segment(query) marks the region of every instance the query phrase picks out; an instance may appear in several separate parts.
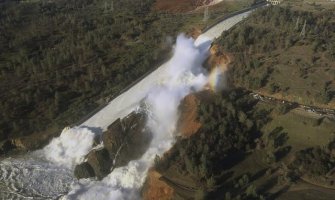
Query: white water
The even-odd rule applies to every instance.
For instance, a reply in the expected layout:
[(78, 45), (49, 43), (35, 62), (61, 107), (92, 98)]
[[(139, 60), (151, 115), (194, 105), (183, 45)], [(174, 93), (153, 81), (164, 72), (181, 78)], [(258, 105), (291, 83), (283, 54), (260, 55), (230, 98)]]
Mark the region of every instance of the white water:
[[(163, 65), (133, 87), (112, 101), (109, 105), (75, 129), (64, 131), (60, 137), (55, 139), (44, 149), (27, 155), (23, 158), (3, 160), (0, 164), (0, 199), (54, 199), (69, 192), (63, 199), (139, 199), (138, 189), (142, 186), (146, 173), (156, 154), (160, 155), (171, 147), (173, 140), (174, 125), (178, 115), (176, 109), (181, 99), (190, 92), (201, 89), (207, 78), (201, 72), (199, 65), (205, 57), (208, 46), (213, 39), (221, 35), (222, 31), (226, 30), (244, 18), (248, 14), (242, 14), (226, 20), (200, 36), (195, 42), (196, 47), (188, 41), (183, 39), (182, 51), (185, 47), (188, 53), (177, 53), (178, 57)], [(73, 166), (83, 160), (83, 156), (91, 149), (95, 132), (97, 135), (116, 119), (125, 116), (138, 107), (139, 102), (147, 96), (148, 111), (151, 117), (148, 125), (156, 135), (149, 149), (142, 158), (136, 161), (131, 161), (128, 166), (115, 169), (111, 174), (101, 181), (82, 180), (76, 181), (73, 177)], [(176, 52), (179, 50), (177, 45)]]
[(152, 87), (148, 92), (145, 98), (145, 102), (147, 105), (149, 117), (147, 125), (153, 133), (153, 139), (148, 150), (141, 159), (132, 161), (125, 167), (116, 168), (112, 173), (101, 181), (95, 181), (81, 180), (72, 186), (69, 195), (63, 197), (63, 199), (83, 199), (88, 200), (92, 199), (107, 200), (128, 199), (126, 200), (140, 199), (139, 191), (145, 180), (148, 169), (152, 165), (156, 155), (161, 155), (169, 149), (173, 143), (174, 139), (173, 135), (178, 117), (178, 106), (183, 97), (191, 92), (200, 90), (207, 82), (207, 78), (205, 74), (201, 73), (202, 69), (202, 64), (208, 55), (208, 51), (210, 46), (210, 42), (205, 42), (196, 47), (193, 40), (182, 35), (177, 38), (177, 42), (174, 54), (171, 60), (167, 63), (167, 67), (165, 73), (165, 80), (159, 85)]
[(81, 127), (74, 127), (67, 130), (63, 130), (60, 137), (53, 139), (50, 144), (49, 144), (43, 149), (41, 153), (43, 154), (46, 159), (52, 162), (57, 165), (63, 166), (70, 169), (74, 167), (75, 165), (80, 163), (83, 161), (83, 157), (91, 150), (96, 134), (87, 128)]

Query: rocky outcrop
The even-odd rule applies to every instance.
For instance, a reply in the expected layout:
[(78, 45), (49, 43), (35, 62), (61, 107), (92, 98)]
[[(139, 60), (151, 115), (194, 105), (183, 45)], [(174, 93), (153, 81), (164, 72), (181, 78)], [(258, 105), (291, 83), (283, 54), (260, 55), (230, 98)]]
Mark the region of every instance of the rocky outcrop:
[(87, 156), (87, 163), (93, 168), (95, 176), (99, 179), (101, 179), (109, 174), (113, 165), (113, 161), (109, 155), (107, 149), (103, 148), (102, 149), (94, 150), (90, 152)]
[(117, 119), (116, 121), (111, 124), (106, 132), (104, 132), (102, 138), (104, 146), (108, 151), (110, 155), (110, 156), (115, 157), (119, 149), (122, 145), (126, 137), (126, 134), (124, 134), (124, 129), (120, 119)]
[(80, 164), (75, 167), (74, 172), (75, 177), (77, 177), (79, 179), (83, 178), (87, 178), (94, 177), (95, 175), (94, 169), (92, 167), (88, 162), (84, 162)]
[(28, 136), (25, 136), (11, 139), (11, 142), (14, 147), (15, 150), (24, 151), (30, 151), (38, 149), (42, 147), (48, 143), (52, 138), (55, 134), (52, 132), (42, 132), (38, 133), (35, 133)]
[(146, 127), (146, 116), (142, 113), (136, 113), (134, 112), (123, 119), (119, 119), (112, 123), (102, 135), (102, 139), (104, 146), (103, 148), (95, 149), (89, 152), (86, 157), (87, 161), (76, 166), (75, 171), (75, 176), (80, 179), (81, 178), (98, 177), (96, 178), (101, 179), (110, 173), (114, 168), (126, 165), (129, 161), (140, 158), (145, 152), (151, 141), (151, 134)]
[(2, 141), (0, 144), (0, 155), (5, 154), (7, 153), (15, 147), (10, 140), (4, 140), (6, 141)]

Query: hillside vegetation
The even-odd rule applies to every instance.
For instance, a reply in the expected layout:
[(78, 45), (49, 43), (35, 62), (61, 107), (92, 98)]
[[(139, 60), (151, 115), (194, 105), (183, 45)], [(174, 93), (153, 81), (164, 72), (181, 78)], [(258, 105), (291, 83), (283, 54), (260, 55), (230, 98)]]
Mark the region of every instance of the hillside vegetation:
[[(46, 141), (49, 137), (58, 133), (63, 127), (74, 124), (84, 116), (98, 108), (117, 95), (124, 89), (168, 58), (176, 35), (181, 32), (189, 32), (194, 27), (200, 28), (204, 26), (203, 17), (203, 11), (188, 13), (170, 13), (163, 9), (158, 11), (154, 9), (155, 0), (127, 0), (123, 1), (103, 0), (96, 0), (18, 1), (5, 0), (0, 2), (0, 131), (0, 141), (8, 139), (31, 135), (33, 139), (25, 138), (23, 142), (18, 142), (19, 146), (28, 146), (20, 143), (33, 142), (34, 149)], [(214, 20), (228, 12), (232, 12), (249, 5), (249, 1), (237, 5), (229, 4), (215, 8), (209, 20)]]
[[(270, 101), (254, 98), (250, 91), (269, 95), (303, 104), (334, 108), (335, 78), (335, 22), (333, 16), (335, 10), (331, 8), (325, 9), (315, 6), (311, 10), (307, 11), (290, 7), (266, 7), (258, 10), (238, 25), (223, 34), (215, 43), (219, 53), (229, 55), (233, 61), (230, 65), (229, 77), (234, 88), (222, 93), (209, 95), (206, 99), (197, 98), (197, 94), (184, 99), (196, 98), (198, 103), (193, 109), (197, 110), (197, 131), (185, 137), (178, 137), (176, 143), (170, 151), (155, 160), (155, 170), (161, 175), (159, 179), (169, 186), (164, 186), (171, 196), (172, 189), (174, 199), (246, 199), (333, 199), (335, 186), (335, 116), (308, 112), (297, 104), (280, 101)], [(182, 102), (181, 112), (195, 112)], [(180, 119), (179, 121), (192, 125), (194, 120)], [(151, 178), (145, 188), (150, 194), (150, 184)], [(187, 113), (181, 113), (180, 116), (188, 116)]]
[(327, 9), (315, 6), (312, 10), (304, 11), (288, 7), (273, 7), (260, 9), (238, 26), (226, 32), (215, 42), (221, 46), (221, 51), (230, 53), (235, 60), (230, 67), (231, 80), (237, 86), (275, 96), (284, 99), (297, 102), (301, 104), (335, 108), (335, 64), (335, 21), (334, 17), (335, 7)]
[[(194, 134), (188, 137), (178, 137), (175, 145), (164, 156), (155, 158), (155, 169), (161, 176), (159, 180), (164, 181), (167, 185), (164, 190), (173, 191), (173, 199), (238, 199), (242, 200), (259, 199), (275, 199), (284, 194), (291, 198), (296, 195), (301, 199), (303, 194), (295, 191), (301, 191), (301, 188), (322, 192), (323, 187), (334, 189), (335, 167), (335, 119), (331, 118), (314, 116), (307, 116), (295, 109), (283, 111), (283, 106), (256, 100), (245, 90), (233, 90), (219, 94), (211, 94), (211, 100), (199, 98), (199, 105), (197, 109), (197, 118), (202, 125)], [(145, 194), (149, 194), (156, 188), (148, 182), (145, 188)], [(328, 199), (328, 192), (313, 199)], [(311, 183), (303, 187), (304, 181)]]
[(186, 21), (177, 16), (173, 16), (178, 20), (170, 21), (171, 16), (159, 16), (158, 13), (150, 12), (153, 0), (139, 1), (110, 1), (62, 1), (39, 1), (35, 3), (14, 2), (10, 1), (1, 4), (0, 65), (1, 120), (0, 127), (2, 140), (8, 136), (15, 137), (41, 131), (50, 126), (64, 127), (75, 122), (105, 100), (104, 98), (116, 94), (136, 79), (155, 66), (162, 57), (169, 49), (169, 45), (165, 43), (167, 34), (175, 35), (177, 28)]

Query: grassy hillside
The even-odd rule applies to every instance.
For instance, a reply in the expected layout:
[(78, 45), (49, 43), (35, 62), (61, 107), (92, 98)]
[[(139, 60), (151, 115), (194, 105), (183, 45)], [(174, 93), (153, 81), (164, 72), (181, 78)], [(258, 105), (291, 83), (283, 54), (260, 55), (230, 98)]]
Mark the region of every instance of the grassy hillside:
[(230, 72), (232, 81), (235, 85), (270, 95), (307, 105), (314, 105), (335, 108), (335, 63), (335, 20), (334, 18), (335, 6), (328, 6), (327, 9), (319, 6), (312, 6), (306, 11), (301, 8), (287, 6), (283, 7), (273, 7), (260, 9), (254, 13), (247, 19), (238, 26), (226, 32), (215, 42), (221, 46), (221, 51), (230, 53), (234, 60), (231, 66)]
[(311, 190), (319, 194), (318, 199), (329, 199), (330, 194), (334, 195), (334, 186), (333, 182), (335, 175), (332, 171), (335, 169), (335, 123), (335, 119), (323, 117), (297, 109), (293, 109), (282, 112), (281, 105), (259, 101), (254, 99), (246, 92), (242, 90), (234, 90), (221, 94), (211, 94), (211, 100), (200, 100), (200, 105), (197, 109), (198, 117), (203, 126), (195, 133), (188, 138), (180, 137), (172, 149), (161, 158), (157, 157), (155, 161), (155, 169), (163, 176), (159, 179), (163, 181), (174, 191), (175, 199), (187, 199), (191, 198), (200, 199), (275, 199), (283, 195), (287, 198), (304, 197), (303, 188), (309, 195)]
[[(333, 199), (335, 186), (335, 118), (330, 115), (320, 115), (312, 112), (308, 112), (295, 104), (288, 105), (279, 101), (259, 101), (254, 99), (244, 90), (234, 89), (226, 93), (214, 96), (212, 101), (201, 101), (198, 110), (198, 118), (202, 125), (200, 129), (188, 139), (178, 138), (175, 146), (162, 158), (156, 158), (156, 169), (162, 176), (162, 180), (174, 189), (175, 198), (218, 199)], [(267, 7), (258, 10), (241, 23), (225, 33), (215, 42), (219, 47), (219, 53), (226, 53), (234, 59), (230, 66), (229, 76), (235, 88), (240, 88), (308, 105), (335, 108), (335, 22), (334, 17), (335, 7), (330, 6), (326, 8), (316, 5), (301, 7), (286, 4), (282, 7)]]

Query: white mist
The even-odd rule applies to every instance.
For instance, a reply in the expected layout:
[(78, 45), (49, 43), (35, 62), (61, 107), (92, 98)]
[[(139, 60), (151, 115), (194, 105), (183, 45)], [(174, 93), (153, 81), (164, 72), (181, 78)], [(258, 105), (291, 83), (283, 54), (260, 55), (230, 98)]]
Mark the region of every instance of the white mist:
[(72, 185), (71, 190), (68, 195), (64, 196), (63, 199), (73, 199), (90, 200), (94, 199), (105, 200), (123, 199), (128, 200), (140, 199), (139, 191), (145, 181), (148, 170), (152, 165), (156, 155), (161, 155), (165, 152), (170, 149), (174, 142), (175, 129), (178, 118), (178, 107), (181, 101), (184, 97), (192, 92), (199, 91), (207, 84), (208, 80), (207, 75), (201, 65), (209, 55), (210, 42), (208, 40), (195, 47), (193, 39), (180, 35), (177, 39), (174, 55), (168, 63), (165, 78), (160, 85), (154, 86), (147, 95), (145, 101), (149, 118), (147, 124), (153, 133), (153, 139), (147, 152), (143, 155), (141, 159), (132, 161), (126, 166), (114, 169), (115, 170), (101, 181), (95, 181), (83, 179)]

